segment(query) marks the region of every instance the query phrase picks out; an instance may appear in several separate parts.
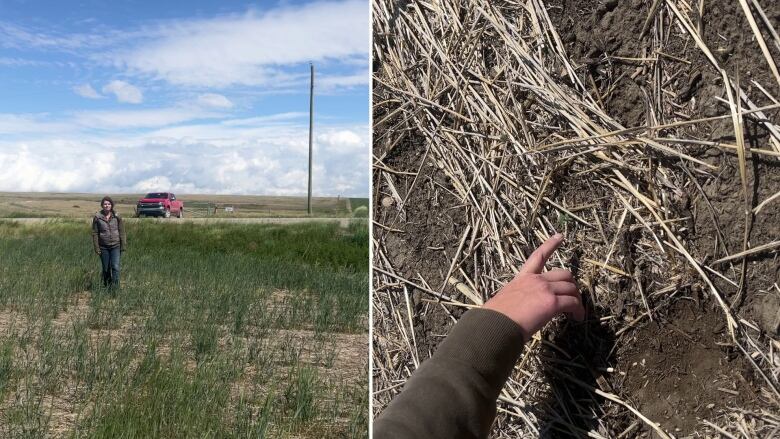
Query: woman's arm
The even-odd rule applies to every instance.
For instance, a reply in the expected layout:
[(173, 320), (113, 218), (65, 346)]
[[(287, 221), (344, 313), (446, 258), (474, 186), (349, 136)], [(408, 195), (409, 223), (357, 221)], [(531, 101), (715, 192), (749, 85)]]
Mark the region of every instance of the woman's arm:
[(373, 423), (374, 439), (406, 438), (483, 438), (487, 436), (496, 413), (496, 401), (503, 385), (508, 378), (522, 350), (523, 338), (521, 327), (500, 312), (484, 309), (473, 309), (464, 314), (430, 359), (424, 362), (406, 383), (403, 390)]
[(487, 436), (496, 413), (496, 400), (522, 350), (523, 343), (555, 316), (561, 313), (570, 313), (576, 320), (582, 320), (585, 313), (578, 290), (569, 270), (556, 269), (542, 273), (545, 263), (564, 239), (561, 235), (555, 235), (542, 244), (529, 258), (518, 274), (481, 308), (471, 310), (464, 314), (430, 359), (424, 362), (406, 383), (403, 390), (374, 422), (374, 438), (483, 438)]
[(101, 252), (99, 244), (99, 231), (97, 221), (93, 216), (92, 227), (92, 237), (94, 250), (96, 254), (100, 255)]
[(120, 251), (123, 252), (127, 248), (126, 235), (123, 223), (123, 219), (117, 215), (119, 233), (120, 235)]

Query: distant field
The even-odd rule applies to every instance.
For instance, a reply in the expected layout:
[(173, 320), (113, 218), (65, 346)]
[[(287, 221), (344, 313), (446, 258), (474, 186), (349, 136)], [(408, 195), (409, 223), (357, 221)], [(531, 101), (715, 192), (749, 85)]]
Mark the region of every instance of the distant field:
[(142, 221), (128, 223), (128, 248), (122, 259), (122, 289), (116, 294), (99, 287), (99, 261), (92, 251), (88, 225), (81, 221), (62, 221), (27, 224), (0, 221), (0, 437), (180, 438), (333, 437), (367, 437), (368, 385), (367, 381), (368, 233), (366, 221), (353, 222), (347, 229), (335, 224), (266, 225), (178, 223)]
[[(269, 217), (307, 217), (307, 197), (264, 196), (244, 195), (200, 195), (176, 194), (185, 204), (185, 216), (204, 216), (246, 218)], [(49, 217), (74, 218), (88, 218), (99, 209), (99, 202), (104, 194), (56, 193), (20, 193), (0, 192), (0, 217), (9, 218)], [(368, 204), (368, 198), (318, 197), (313, 197), (312, 202), (313, 217), (351, 217), (355, 208)], [(133, 216), (136, 203), (144, 194), (108, 194), (115, 200), (117, 212), (125, 216)], [(227, 212), (225, 208), (232, 208), (233, 212)]]

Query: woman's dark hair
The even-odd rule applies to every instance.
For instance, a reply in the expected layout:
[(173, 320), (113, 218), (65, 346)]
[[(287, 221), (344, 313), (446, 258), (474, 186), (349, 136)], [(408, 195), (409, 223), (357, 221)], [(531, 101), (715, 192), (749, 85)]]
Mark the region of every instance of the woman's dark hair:
[(111, 197), (107, 196), (105, 196), (101, 199), (100, 203), (101, 209), (102, 207), (102, 206), (105, 201), (109, 201), (111, 204), (111, 211), (113, 215), (114, 211), (115, 204)]

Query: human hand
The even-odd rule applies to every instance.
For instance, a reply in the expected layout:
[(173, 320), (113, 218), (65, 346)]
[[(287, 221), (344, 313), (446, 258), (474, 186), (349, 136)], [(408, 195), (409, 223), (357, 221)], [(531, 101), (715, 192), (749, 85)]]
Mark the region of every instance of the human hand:
[(580, 322), (586, 316), (579, 291), (569, 270), (557, 269), (542, 273), (545, 263), (563, 241), (563, 236), (557, 233), (533, 252), (518, 274), (493, 297), (485, 303), (482, 307), (502, 313), (518, 324), (521, 328), (526, 342), (552, 318), (561, 313), (569, 313)]
[(101, 250), (95, 250), (95, 252), (97, 255), (101, 255)]

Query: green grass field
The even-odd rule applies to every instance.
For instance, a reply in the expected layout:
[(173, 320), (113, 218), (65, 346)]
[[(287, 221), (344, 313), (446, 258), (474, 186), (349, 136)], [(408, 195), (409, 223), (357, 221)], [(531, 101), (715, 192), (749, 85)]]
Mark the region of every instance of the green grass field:
[(128, 223), (128, 249), (122, 256), (122, 289), (114, 293), (99, 286), (99, 259), (92, 251), (89, 225), (83, 222), (59, 221), (31, 225), (0, 221), (0, 437), (148, 438), (367, 437), (367, 394), (368, 234), (366, 222), (353, 223), (347, 230), (332, 224), (285, 225)]

